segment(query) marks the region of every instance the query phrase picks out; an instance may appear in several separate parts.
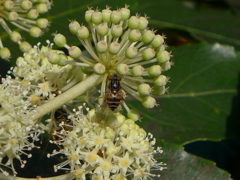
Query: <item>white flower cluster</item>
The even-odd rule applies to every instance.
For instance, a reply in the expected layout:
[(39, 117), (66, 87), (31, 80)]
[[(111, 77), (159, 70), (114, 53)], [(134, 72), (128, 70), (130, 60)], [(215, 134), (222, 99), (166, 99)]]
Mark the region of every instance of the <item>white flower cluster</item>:
[[(26, 154), (25, 150), (31, 150), (34, 146), (34, 141), (38, 140), (38, 136), (46, 129), (42, 124), (33, 124), (35, 123), (25, 116), (34, 111), (38, 107), (56, 96), (81, 80), (81, 70), (76, 67), (72, 67), (71, 65), (64, 65), (60, 66), (51, 64), (47, 59), (47, 55), (53, 51), (49, 43), (48, 47), (44, 47), (40, 48), (39, 45), (32, 48), (22, 57), (17, 58), (17, 66), (11, 71), (16, 78), (11, 78), (10, 74), (6, 79), (2, 79), (2, 84), (0, 86), (0, 137), (0, 154), (2, 157), (7, 156), (8, 160), (7, 162), (2, 162), (3, 158), (0, 159), (2, 164), (10, 165), (13, 170), (13, 173), (16, 174), (13, 165), (13, 159), (15, 158), (19, 159), (23, 167), (26, 162), (21, 160), (20, 154)], [(54, 51), (56, 54), (56, 52), (65, 56), (62, 51)], [(78, 72), (79, 76), (75, 76), (76, 71)], [(4, 172), (1, 168), (0, 170)]]
[[(148, 108), (152, 108), (157, 104), (155, 99), (152, 95), (163, 95), (168, 90), (165, 87), (169, 79), (169, 78), (162, 74), (171, 68), (172, 62), (170, 62), (170, 53), (165, 49), (164, 36), (156, 35), (153, 30), (148, 29), (148, 22), (147, 17), (142, 17), (138, 15), (134, 16), (130, 16), (130, 11), (127, 7), (112, 11), (108, 7), (102, 11), (89, 9), (85, 14), (85, 19), (88, 23), (88, 27), (81, 25), (76, 21), (72, 21), (69, 25), (70, 32), (76, 35), (91, 57), (83, 55), (79, 47), (68, 45), (66, 37), (61, 34), (55, 34), (54, 43), (58, 46), (68, 49), (69, 54), (75, 61), (67, 62), (66, 60), (59, 57), (54, 57), (52, 60), (53, 63), (68, 63), (73, 65), (82, 67), (83, 73), (90, 74), (94, 73), (103, 76), (103, 79), (101, 89), (101, 97), (104, 97), (109, 77), (115, 74), (121, 78), (121, 85), (127, 95), (129, 95), (141, 101), (144, 107)], [(124, 106), (128, 112), (129, 108), (123, 103)]]
[[(29, 43), (25, 41), (21, 41), (22, 38), (20, 33), (16, 31), (12, 31), (9, 27), (5, 21), (9, 22), (20, 29), (21, 29), (28, 32), (32, 37), (38, 37), (42, 35), (49, 25), (48, 19), (44, 18), (39, 18), (39, 15), (42, 14), (47, 13), (48, 11), (51, 7), (52, 3), (48, 0), (1, 0), (0, 3), (0, 23), (3, 28), (9, 35), (11, 40), (14, 42), (19, 44), (20, 49), (24, 52), (28, 51), (30, 47), (31, 47)], [(11, 55), (11, 54), (8, 48), (3, 46), (3, 45), (0, 38), (0, 57), (4, 59), (9, 59)]]
[[(87, 115), (83, 115), (83, 108), (79, 107), (75, 112), (68, 115), (68, 119), (72, 121), (72, 125), (61, 123), (62, 131), (54, 131), (54, 136), (58, 137), (53, 143), (57, 144), (59, 147), (63, 147), (59, 151), (55, 150), (49, 157), (59, 154), (64, 154), (67, 159), (63, 162), (55, 166), (55, 171), (62, 170), (67, 170), (75, 174), (75, 178), (78, 180), (85, 180), (88, 176), (90, 179), (107, 180), (113, 179), (114, 180), (127, 179), (138, 180), (151, 179), (151, 177), (160, 177), (160, 175), (151, 173), (150, 171), (157, 170), (157, 171), (165, 169), (165, 164), (156, 162), (154, 155), (162, 152), (161, 148), (154, 149), (155, 141), (151, 134), (147, 134), (144, 130), (137, 125), (134, 120), (125, 118), (122, 114), (118, 113), (114, 116), (105, 119), (103, 114), (99, 111), (94, 109), (90, 110)], [(68, 164), (71, 168), (66, 168)], [(71, 126), (71, 131), (68, 130)]]

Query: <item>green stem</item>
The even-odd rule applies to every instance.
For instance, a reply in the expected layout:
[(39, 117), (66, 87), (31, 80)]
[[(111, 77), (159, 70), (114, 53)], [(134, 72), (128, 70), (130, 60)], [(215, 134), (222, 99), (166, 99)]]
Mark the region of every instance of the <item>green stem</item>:
[(81, 95), (101, 82), (103, 76), (93, 74), (81, 82), (69, 89), (63, 93), (59, 95), (53, 99), (50, 100), (46, 103), (38, 107), (29, 114), (28, 114), (26, 118), (32, 121), (36, 124), (37, 120), (44, 116), (46, 114), (56, 109), (72, 100), (77, 97)]

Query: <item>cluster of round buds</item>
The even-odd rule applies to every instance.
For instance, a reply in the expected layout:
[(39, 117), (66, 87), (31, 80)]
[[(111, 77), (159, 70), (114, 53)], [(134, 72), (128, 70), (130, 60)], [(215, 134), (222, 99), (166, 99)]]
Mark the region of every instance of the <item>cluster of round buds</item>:
[(121, 80), (121, 86), (126, 94), (126, 95), (130, 95), (142, 102), (143, 106), (147, 108), (152, 108), (157, 104), (155, 98), (151, 95), (162, 95), (168, 90), (165, 87), (169, 79), (169, 78), (162, 74), (171, 68), (172, 62), (170, 62), (171, 54), (166, 49), (166, 45), (164, 41), (165, 36), (156, 35), (153, 30), (148, 29), (148, 22), (147, 17), (142, 17), (138, 15), (134, 16), (130, 16), (130, 11), (127, 7), (114, 10), (112, 10), (108, 7), (102, 10), (103, 11), (90, 9), (86, 11), (85, 16), (88, 26), (80, 25), (77, 21), (73, 21), (69, 24), (69, 28), (72, 34), (76, 35), (79, 40), (89, 54), (90, 56), (83, 55), (79, 47), (68, 45), (65, 36), (61, 34), (55, 34), (54, 43), (59, 47), (64, 47), (68, 50), (69, 54), (76, 62), (70, 64), (80, 66), (85, 74), (95, 73), (103, 76), (103, 80), (101, 88), (101, 97), (104, 97), (107, 88), (109, 83), (109, 77), (116, 74)]
[[(68, 119), (72, 121), (73, 126), (62, 123), (62, 128), (61, 132), (56, 133), (55, 136), (60, 136), (51, 142), (54, 143), (62, 147), (61, 150), (54, 150), (52, 154), (48, 154), (49, 157), (59, 154), (63, 154), (67, 157), (66, 160), (54, 166), (55, 171), (62, 170), (69, 170), (69, 172), (74, 173), (77, 180), (80, 180), (88, 178), (94, 180), (126, 179), (139, 180), (151, 179), (155, 177), (160, 177), (160, 175), (151, 173), (150, 171), (161, 171), (166, 168), (166, 163), (158, 162), (154, 159), (154, 154), (160, 154), (163, 152), (161, 148), (162, 147), (154, 148), (155, 142), (156, 141), (152, 134), (148, 133), (137, 125), (134, 120), (126, 118), (123, 114), (117, 113), (115, 117), (109, 118), (106, 120), (101, 118), (101, 117), (95, 109), (86, 109), (81, 106), (76, 110), (75, 108), (73, 112), (69, 111)], [(83, 111), (87, 110), (88, 114), (84, 116)], [(69, 128), (64, 128), (65, 126)], [(67, 167), (68, 164), (70, 168)]]
[[(22, 38), (20, 33), (16, 31), (12, 31), (9, 27), (5, 21), (7, 21), (16, 26), (16, 27), (28, 32), (32, 37), (38, 37), (42, 35), (44, 31), (49, 25), (49, 21), (45, 18), (39, 18), (39, 15), (48, 12), (48, 11), (51, 7), (51, 2), (48, 0), (2, 0), (0, 3), (1, 10), (0, 11), (1, 16), (0, 21), (0, 23), (4, 30), (9, 34), (10, 38), (13, 42), (18, 43), (21, 51), (25, 52), (31, 48), (30, 44), (26, 41), (22, 42), (21, 40)], [(6, 46), (5, 48), (0, 42), (0, 57), (4, 59), (8, 59), (11, 55), (9, 50)]]

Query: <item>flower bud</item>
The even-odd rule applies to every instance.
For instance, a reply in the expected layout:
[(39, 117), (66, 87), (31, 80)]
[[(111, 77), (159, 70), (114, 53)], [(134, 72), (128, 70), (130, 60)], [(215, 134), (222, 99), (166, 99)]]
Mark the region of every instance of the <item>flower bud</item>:
[(152, 42), (153, 38), (154, 40), (155, 35), (153, 31), (152, 30), (148, 30), (144, 32), (142, 36), (142, 41), (147, 44), (151, 42)]
[(153, 91), (151, 92), (155, 95), (159, 96), (165, 94), (167, 90), (165, 87), (166, 86), (153, 86)]
[(160, 35), (156, 35), (152, 41), (151, 44), (154, 48), (160, 47), (164, 42), (164, 40), (162, 36)]
[[(10, 11), (13, 9), (14, 5), (15, 5), (13, 1), (7, 0), (8, 1), (4, 1), (3, 5), (5, 10)], [(2, 2), (3, 2), (3, 1), (2, 0)]]
[(129, 69), (127, 64), (118, 64), (116, 68), (117, 73), (120, 75), (124, 75), (128, 73)]
[(140, 65), (138, 65), (134, 66), (131, 70), (131, 72), (132, 76), (137, 77), (142, 76), (144, 72), (144, 68)]
[(92, 18), (92, 12), (93, 14), (94, 10), (90, 9), (86, 11), (85, 14), (85, 18), (86, 22), (91, 22)]
[(61, 34), (58, 34), (54, 36), (54, 43), (59, 47), (64, 47), (66, 45), (66, 41), (67, 41), (65, 36)]
[(130, 10), (126, 8), (121, 8), (120, 11), (122, 15), (122, 19), (120, 20), (125, 21), (130, 17)]
[(169, 79), (170, 78), (168, 78), (164, 75), (160, 75), (155, 78), (154, 79), (154, 84), (157, 86), (165, 86), (167, 83)]
[(48, 12), (48, 8), (47, 4), (41, 3), (42, 4), (38, 4), (36, 7), (36, 11), (37, 10), (39, 14), (43, 14), (47, 12)]
[(138, 49), (136, 47), (132, 46), (131, 46), (127, 48), (125, 52), (125, 54), (126, 58), (131, 59), (135, 58), (136, 57), (138, 53)]
[(76, 46), (73, 46), (69, 48), (68, 51), (69, 55), (74, 59), (78, 59), (81, 55), (82, 53), (80, 48)]
[(32, 2), (28, 0), (23, 0), (20, 5), (21, 8), (26, 11), (32, 8)]
[(73, 20), (75, 21), (71, 21), (69, 25), (69, 29), (72, 34), (77, 34), (77, 31), (80, 27), (80, 25), (77, 21)]
[(37, 19), (39, 15), (38, 11), (35, 9), (31, 9), (27, 12), (26, 16), (27, 18), (32, 19)]
[(103, 21), (108, 23), (109, 21), (110, 23), (110, 18), (112, 11), (109, 9), (106, 9), (102, 10), (102, 19)]
[(140, 17), (139, 20), (140, 20), (138, 28), (139, 30), (143, 30), (147, 28), (148, 24), (148, 21), (146, 17)]
[(58, 64), (60, 62), (61, 58), (59, 54), (55, 52), (51, 52), (47, 54), (48, 60), (50, 63), (54, 64)]
[(14, 42), (18, 43), (21, 39), (21, 37), (20, 33), (16, 31), (12, 31), (10, 34), (10, 39)]
[(101, 75), (105, 73), (106, 72), (106, 68), (103, 64), (99, 63), (95, 64), (93, 69), (96, 74)]
[(161, 74), (161, 66), (159, 65), (154, 65), (148, 68), (148, 73), (149, 77), (155, 77)]
[(168, 61), (162, 64), (161, 65), (163, 71), (166, 71), (170, 69), (173, 64), (172, 62)]
[(118, 24), (121, 20), (123, 18), (121, 17), (122, 15), (120, 11), (112, 11), (110, 18), (112, 23), (114, 24)]
[(108, 47), (106, 42), (104, 41), (99, 41), (96, 46), (97, 52), (101, 54), (102, 54), (106, 52)]
[(142, 101), (142, 105), (146, 108), (152, 108), (156, 105), (156, 101), (153, 97), (149, 96), (147, 96), (143, 98)]
[(169, 52), (164, 50), (165, 51), (159, 51), (157, 54), (157, 59), (158, 63), (164, 63), (170, 60), (170, 53)]
[(76, 34), (79, 39), (83, 40), (88, 38), (89, 36), (89, 32), (88, 28), (87, 28), (84, 26), (79, 26), (81, 27), (77, 30), (77, 34)]
[(134, 109), (131, 109), (127, 114), (128, 118), (132, 119), (132, 120), (136, 121), (140, 119), (140, 115), (138, 111)]
[(135, 42), (140, 40), (141, 38), (141, 32), (139, 30), (135, 29), (130, 32), (128, 37), (131, 42)]
[(131, 16), (128, 21), (128, 25), (130, 29), (134, 29), (138, 28), (140, 22), (139, 17), (135, 16)]
[(92, 23), (96, 24), (97, 25), (101, 23), (102, 21), (102, 13), (98, 11), (95, 11), (93, 12), (91, 18), (92, 16)]
[(153, 59), (156, 53), (155, 53), (154, 49), (150, 48), (145, 49), (142, 53), (142, 58), (147, 61), (148, 60), (149, 60)]
[(108, 30), (109, 30), (107, 23), (101, 23), (103, 24), (99, 24), (96, 29), (99, 36), (103, 37), (104, 36), (108, 34)]
[(138, 93), (142, 96), (146, 96), (150, 95), (151, 91), (151, 86), (150, 88), (149, 84), (143, 83), (139, 85), (138, 88)]
[(109, 49), (108, 49), (110, 54), (115, 55), (119, 52), (120, 48), (120, 44), (116, 42), (112, 42), (109, 47)]
[(4, 47), (0, 49), (0, 57), (3, 59), (9, 59), (11, 55), (11, 54), (8, 48)]
[(49, 21), (45, 18), (39, 18), (38, 20), (37, 18), (36, 24), (39, 28), (43, 29), (47, 28), (48, 24), (49, 26)]
[(13, 11), (14, 12), (9, 12), (8, 16), (8, 20), (11, 21), (17, 21), (18, 17), (18, 14), (17, 13)]
[(107, 128), (106, 132), (105, 133), (106, 138), (113, 140), (115, 138), (116, 132), (111, 128)]
[(36, 27), (32, 27), (29, 31), (30, 36), (37, 38), (38, 37), (42, 35), (42, 30), (40, 28)]
[(112, 25), (111, 32), (112, 36), (115, 38), (117, 38), (121, 36), (123, 32), (123, 29), (121, 25)]
[(24, 41), (23, 43), (22, 41), (19, 47), (22, 52), (26, 52), (30, 50), (32, 48), (30, 44), (28, 42)]

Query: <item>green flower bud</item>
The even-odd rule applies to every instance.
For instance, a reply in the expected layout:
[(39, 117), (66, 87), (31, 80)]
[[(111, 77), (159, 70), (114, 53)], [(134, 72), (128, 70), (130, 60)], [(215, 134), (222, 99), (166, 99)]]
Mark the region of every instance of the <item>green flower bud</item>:
[(110, 18), (112, 11), (109, 9), (106, 9), (102, 10), (102, 20), (105, 22), (110, 22)]
[(67, 41), (65, 36), (61, 34), (56, 34), (54, 37), (54, 41), (55, 45), (57, 45), (59, 47), (64, 47), (66, 45), (66, 41)]
[(20, 33), (16, 31), (12, 31), (10, 35), (10, 39), (14, 42), (18, 43), (21, 39), (21, 37)]
[(164, 50), (165, 51), (159, 51), (157, 54), (157, 61), (160, 63), (164, 63), (170, 60), (170, 53), (169, 52)]
[(126, 21), (130, 16), (130, 10), (126, 8), (121, 8), (120, 11), (122, 15), (122, 21)]
[(9, 12), (8, 15), (8, 20), (13, 22), (16, 21), (17, 21), (18, 17), (18, 13), (17, 13), (13, 11), (14, 12)]
[(61, 58), (59, 54), (55, 52), (51, 52), (47, 54), (48, 60), (50, 63), (54, 64), (58, 64), (60, 62)]
[(163, 71), (166, 71), (170, 69), (173, 64), (172, 62), (168, 61), (162, 64), (161, 65)]
[(123, 29), (121, 25), (112, 25), (111, 32), (112, 36), (115, 38), (117, 38), (121, 36), (123, 32)]
[(140, 119), (140, 115), (138, 111), (134, 109), (131, 109), (127, 114), (128, 118), (132, 119), (132, 120), (136, 121)]
[(151, 42), (152, 42), (153, 38), (154, 40), (155, 34), (152, 30), (148, 30), (144, 32), (142, 36), (142, 41), (147, 44)]
[(49, 21), (45, 18), (39, 18), (38, 20), (37, 18), (36, 24), (39, 28), (43, 29), (47, 28), (47, 27), (49, 23)]
[(142, 105), (146, 108), (152, 108), (156, 105), (156, 101), (153, 97), (149, 96), (147, 96), (143, 98), (142, 101)]
[(128, 25), (130, 29), (134, 29), (138, 28), (140, 21), (139, 17), (135, 16), (131, 16), (128, 21)]
[(77, 34), (76, 34), (79, 39), (83, 40), (88, 38), (89, 36), (89, 32), (88, 28), (84, 27), (86, 26), (82, 26), (77, 30)]
[(73, 46), (69, 48), (68, 51), (69, 55), (74, 59), (78, 59), (81, 55), (82, 53), (80, 48), (76, 46)]
[(101, 23), (102, 23), (102, 13), (98, 11), (95, 11), (93, 12), (91, 18), (92, 16), (92, 23), (96, 24), (97, 25)]
[(137, 77), (142, 76), (144, 72), (144, 68), (140, 65), (136, 65), (138, 66), (134, 66), (131, 70), (131, 72), (132, 76)]
[(86, 22), (91, 22), (92, 18), (92, 12), (93, 14), (94, 10), (90, 9), (86, 11), (85, 14), (85, 18)]
[(147, 61), (148, 60), (150, 60), (154, 58), (156, 53), (155, 53), (154, 49), (150, 48), (145, 49), (142, 53), (142, 58)]
[(157, 86), (165, 86), (167, 83), (169, 79), (170, 78), (168, 78), (164, 75), (160, 75), (155, 78), (154, 79), (154, 84)]
[(39, 3), (36, 7), (36, 11), (37, 10), (39, 14), (43, 14), (47, 12), (48, 12), (48, 8), (47, 4), (43, 3), (40, 4)]
[(99, 63), (95, 64), (93, 69), (96, 74), (101, 75), (105, 73), (106, 72), (106, 68), (103, 64)]
[(69, 25), (69, 29), (72, 34), (77, 34), (78, 29), (80, 28), (80, 25), (77, 21), (73, 20), (75, 21), (71, 21), (71, 23)]
[(141, 32), (139, 30), (135, 29), (130, 32), (128, 37), (131, 42), (135, 42), (140, 40), (141, 38)]
[(122, 19), (122, 15), (120, 11), (112, 11), (110, 18), (112, 23), (114, 24), (118, 24), (121, 20)]
[(164, 40), (162, 36), (160, 35), (156, 35), (152, 41), (151, 44), (154, 48), (160, 47), (164, 42)]
[(165, 87), (166, 86), (153, 86), (153, 91), (151, 92), (155, 95), (159, 96), (165, 94), (167, 90)]
[(39, 15), (38, 11), (35, 9), (30, 9), (27, 13), (27, 15), (26, 13), (27, 18), (32, 19), (37, 19)]
[[(32, 8), (32, 2), (28, 0), (25, 0), (21, 2), (20, 7), (24, 10), (26, 11)], [(5, 0), (5, 2), (6, 2), (6, 1)]]
[(103, 37), (104, 36), (108, 34), (108, 30), (109, 30), (107, 23), (102, 23), (98, 25), (96, 29), (99, 36)]
[(127, 64), (118, 64), (116, 68), (117, 73), (120, 75), (124, 75), (128, 73), (129, 69)]
[(38, 37), (42, 35), (42, 33), (43, 33), (41, 29), (37, 27), (32, 27), (29, 31), (30, 36), (37, 38)]
[(143, 30), (146, 29), (148, 25), (148, 21), (146, 17), (141, 17), (139, 18), (140, 22), (138, 28), (139, 30)]
[(131, 46), (127, 48), (125, 52), (125, 54), (126, 58), (131, 59), (135, 58), (136, 57), (138, 53), (138, 49), (136, 47), (132, 46)]
[(32, 48), (30, 44), (28, 42), (24, 41), (23, 43), (22, 41), (19, 47), (22, 52), (26, 52), (30, 50)]
[[(5, 10), (10, 11), (13, 9), (14, 5), (15, 5), (13, 1), (7, 0), (8, 1), (4, 1), (3, 5)], [(2, 2), (3, 2), (3, 1), (2, 0)]]
[(106, 52), (108, 47), (106, 42), (104, 41), (99, 41), (96, 46), (97, 52), (101, 54), (102, 54)]
[(149, 77), (155, 77), (161, 74), (161, 66), (159, 65), (154, 65), (148, 68), (148, 73)]
[(143, 83), (144, 84), (140, 84), (138, 87), (138, 93), (142, 96), (149, 96), (151, 92), (151, 86), (150, 88), (149, 84)]
[(116, 42), (112, 42), (109, 46), (109, 50), (108, 48), (110, 54), (115, 55), (119, 52), (120, 48), (120, 44)]
[(4, 47), (1, 49), (0, 50), (0, 57), (3, 59), (9, 59), (11, 55), (11, 54), (8, 48)]

